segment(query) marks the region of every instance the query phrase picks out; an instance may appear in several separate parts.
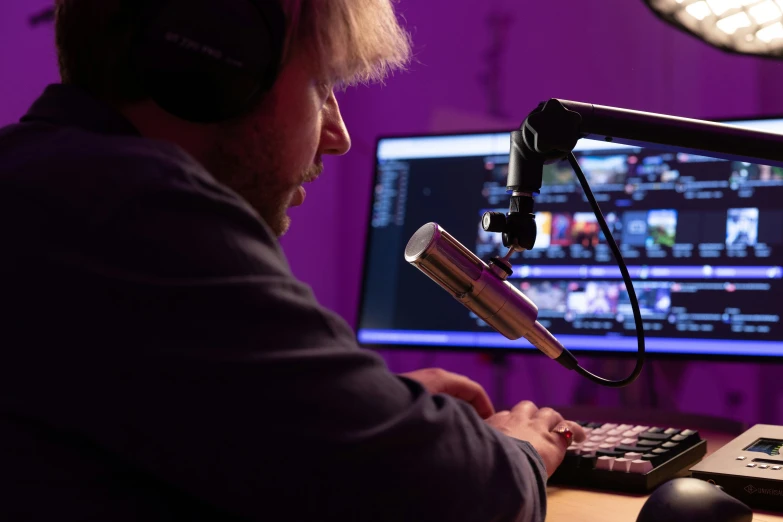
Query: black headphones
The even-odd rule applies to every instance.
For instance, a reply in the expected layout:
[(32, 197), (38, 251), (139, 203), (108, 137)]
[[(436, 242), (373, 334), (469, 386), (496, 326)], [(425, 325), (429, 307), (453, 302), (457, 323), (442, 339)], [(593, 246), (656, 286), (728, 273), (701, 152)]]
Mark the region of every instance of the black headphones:
[(279, 71), (286, 30), (285, 16), (277, 0), (147, 0), (148, 8), (143, 10), (140, 30), (132, 43), (134, 65), (150, 97), (165, 110), (180, 118), (197, 123), (214, 123), (240, 115), (249, 109), (257, 98), (272, 87)]

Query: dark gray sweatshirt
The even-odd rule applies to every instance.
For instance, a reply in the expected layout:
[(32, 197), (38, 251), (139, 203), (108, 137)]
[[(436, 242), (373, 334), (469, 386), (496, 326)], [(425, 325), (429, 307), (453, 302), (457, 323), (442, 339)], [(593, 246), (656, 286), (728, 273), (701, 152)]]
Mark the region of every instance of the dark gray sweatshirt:
[(121, 115), (74, 86), (51, 85), (19, 123), (0, 129), (0, 495), (1, 521), (264, 521), (543, 521), (546, 475), (540, 456), (527, 442), (511, 439), (485, 424), (468, 404), (444, 395), (431, 395), (416, 382), (392, 374), (377, 355), (360, 348), (349, 325), (317, 303), (308, 287), (294, 278), (274, 236), (252, 208), (177, 146), (144, 138)]

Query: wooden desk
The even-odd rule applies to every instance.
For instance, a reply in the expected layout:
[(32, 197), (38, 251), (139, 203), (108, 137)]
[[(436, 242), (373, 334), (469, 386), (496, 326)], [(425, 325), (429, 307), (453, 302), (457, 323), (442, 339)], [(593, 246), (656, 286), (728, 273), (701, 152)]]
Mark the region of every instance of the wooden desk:
[[(635, 522), (639, 512), (649, 495), (633, 495), (621, 493), (600, 492), (593, 490), (575, 489), (560, 487), (548, 487), (548, 510), (547, 522)], [(734, 438), (733, 436), (701, 431), (702, 437), (707, 439), (708, 455)], [(754, 510), (753, 522), (783, 522), (783, 513), (776, 513)]]

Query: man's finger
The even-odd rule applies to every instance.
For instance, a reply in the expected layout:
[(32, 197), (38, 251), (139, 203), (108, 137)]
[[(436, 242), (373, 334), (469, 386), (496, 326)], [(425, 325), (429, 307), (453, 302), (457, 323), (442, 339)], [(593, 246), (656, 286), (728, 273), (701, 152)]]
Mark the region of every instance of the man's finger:
[(511, 413), (520, 416), (524, 418), (531, 418), (535, 415), (539, 408), (531, 401), (526, 400), (520, 402), (511, 408)]
[(463, 400), (472, 405), (482, 419), (486, 419), (495, 413), (494, 407), (488, 395), (481, 385), (463, 376), (453, 374), (450, 379), (446, 382), (442, 392)]
[(538, 410), (535, 415), (536, 419), (544, 424), (547, 430), (551, 431), (560, 424), (564, 422), (562, 415), (553, 409), (548, 407), (545, 407)]
[(576, 442), (582, 442), (585, 438), (584, 430), (577, 423), (570, 421), (562, 421), (555, 426), (552, 431), (558, 441), (563, 444), (565, 448)]
[(565, 421), (568, 425), (574, 435), (574, 442), (581, 442), (586, 439), (586, 435), (583, 429), (580, 425), (575, 422), (571, 421)]

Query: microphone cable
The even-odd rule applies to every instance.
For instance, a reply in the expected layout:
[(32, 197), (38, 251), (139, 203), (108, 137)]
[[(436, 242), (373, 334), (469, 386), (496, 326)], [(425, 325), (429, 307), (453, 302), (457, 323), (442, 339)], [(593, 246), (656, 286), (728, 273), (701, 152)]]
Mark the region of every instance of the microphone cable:
[(644, 365), (645, 353), (645, 343), (642, 317), (634, 287), (622, 255), (614, 239), (597, 202), (590, 188), (586, 178), (574, 154), (570, 152), (567, 157), (570, 164), (598, 221), (601, 229), (620, 269), (631, 303), (635, 322), (638, 346), (636, 365), (629, 376), (621, 380), (611, 380), (600, 377), (577, 365), (574, 370), (591, 381), (604, 386), (617, 388), (626, 386), (634, 381), (640, 374)]

